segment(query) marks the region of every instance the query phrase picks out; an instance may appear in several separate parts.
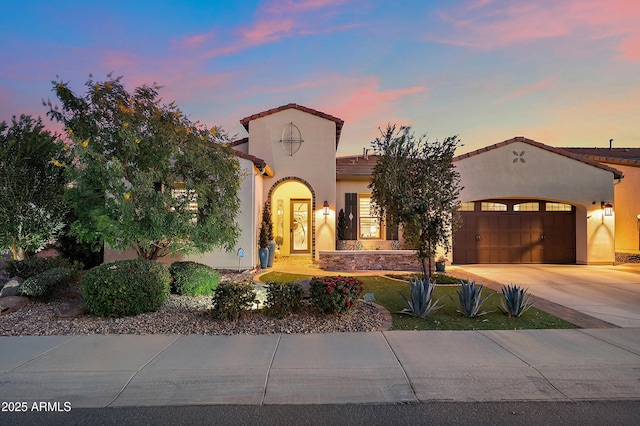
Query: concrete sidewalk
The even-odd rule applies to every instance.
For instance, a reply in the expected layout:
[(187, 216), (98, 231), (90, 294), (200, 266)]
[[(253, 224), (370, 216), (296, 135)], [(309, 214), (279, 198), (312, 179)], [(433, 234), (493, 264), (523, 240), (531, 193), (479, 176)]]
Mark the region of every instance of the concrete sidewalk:
[(640, 399), (640, 328), (614, 329), (491, 331), (392, 331), (365, 333), (212, 336), (196, 335), (109, 335), (0, 337), (0, 402), (26, 402), (69, 402), (71, 407), (152, 406), (232, 404), (307, 404), (388, 403), (440, 401), (551, 401)]

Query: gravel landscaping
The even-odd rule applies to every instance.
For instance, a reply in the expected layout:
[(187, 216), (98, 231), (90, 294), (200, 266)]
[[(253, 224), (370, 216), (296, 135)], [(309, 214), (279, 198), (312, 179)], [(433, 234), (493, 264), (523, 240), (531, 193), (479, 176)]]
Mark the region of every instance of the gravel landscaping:
[[(310, 305), (305, 305), (302, 311), (282, 319), (272, 317), (259, 310), (251, 312), (235, 322), (226, 322), (215, 320), (208, 312), (211, 306), (211, 296), (191, 297), (171, 295), (159, 311), (121, 318), (106, 318), (96, 317), (85, 313), (73, 318), (62, 318), (69, 305), (79, 300), (80, 290), (78, 286), (68, 289), (56, 299), (48, 303), (31, 301), (19, 311), (0, 316), (0, 336), (111, 334), (195, 334), (214, 335), (296, 333), (363, 332), (380, 330), (385, 317), (376, 307), (364, 302), (359, 303), (346, 315), (327, 315)], [(222, 276), (222, 280), (251, 280), (251, 275), (227, 273)]]

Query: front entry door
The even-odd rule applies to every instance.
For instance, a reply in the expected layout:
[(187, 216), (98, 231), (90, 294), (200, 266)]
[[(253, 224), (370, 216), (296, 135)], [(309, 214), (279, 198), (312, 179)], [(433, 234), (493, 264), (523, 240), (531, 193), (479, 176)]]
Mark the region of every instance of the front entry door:
[(290, 199), (290, 210), (291, 214), (290, 221), (290, 245), (292, 254), (306, 254), (310, 253), (310, 246), (311, 238), (310, 234), (311, 226), (310, 203), (310, 199)]

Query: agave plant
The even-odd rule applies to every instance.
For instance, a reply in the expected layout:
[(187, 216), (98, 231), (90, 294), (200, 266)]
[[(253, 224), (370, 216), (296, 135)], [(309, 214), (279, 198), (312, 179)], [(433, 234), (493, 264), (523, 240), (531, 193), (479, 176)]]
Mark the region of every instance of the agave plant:
[(527, 294), (528, 289), (523, 289), (519, 286), (510, 284), (506, 286), (502, 286), (501, 290), (504, 297), (501, 301), (501, 306), (498, 307), (504, 314), (510, 317), (519, 317), (531, 307), (535, 302), (529, 302), (530, 294)]
[(407, 306), (408, 307), (397, 313), (410, 315), (416, 317), (426, 318), (444, 306), (439, 304), (440, 298), (434, 302), (432, 298), (433, 289), (435, 288), (435, 282), (433, 282), (429, 279), (421, 279), (415, 276), (409, 280), (411, 291), (411, 300), (408, 300), (403, 294), (399, 292), (403, 299), (405, 300)]
[(492, 295), (487, 296), (483, 300), (482, 293), (483, 285), (479, 284), (477, 286), (475, 280), (466, 283), (463, 281), (460, 282), (461, 287), (457, 291), (460, 307), (461, 308), (456, 310), (465, 317), (472, 318), (487, 314), (487, 313), (492, 312), (487, 310), (480, 312), (483, 303)]

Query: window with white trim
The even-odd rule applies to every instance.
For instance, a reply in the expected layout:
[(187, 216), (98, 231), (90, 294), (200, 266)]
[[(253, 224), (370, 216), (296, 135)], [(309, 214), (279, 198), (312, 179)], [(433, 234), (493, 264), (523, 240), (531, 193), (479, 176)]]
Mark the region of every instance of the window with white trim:
[(359, 225), (359, 238), (364, 239), (381, 239), (381, 226), (380, 219), (374, 215), (373, 203), (369, 194), (358, 194), (358, 201)]

